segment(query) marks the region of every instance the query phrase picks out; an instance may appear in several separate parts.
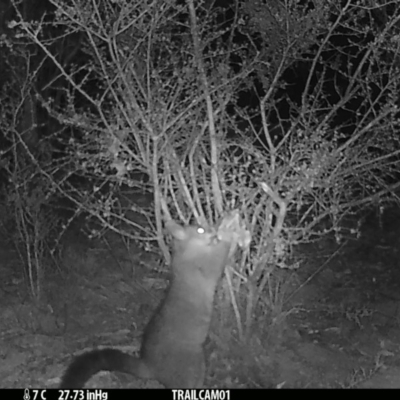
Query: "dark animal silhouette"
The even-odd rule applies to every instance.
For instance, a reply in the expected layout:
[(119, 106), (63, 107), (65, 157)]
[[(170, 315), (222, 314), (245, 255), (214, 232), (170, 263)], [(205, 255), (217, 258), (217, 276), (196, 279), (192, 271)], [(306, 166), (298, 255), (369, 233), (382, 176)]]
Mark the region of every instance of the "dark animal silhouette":
[(172, 275), (169, 288), (164, 299), (145, 328), (139, 357), (135, 357), (116, 349), (107, 348), (90, 351), (76, 357), (68, 367), (61, 381), (60, 388), (81, 388), (93, 375), (102, 370), (125, 372), (144, 379), (155, 379), (166, 387), (194, 388), (203, 386), (206, 368), (203, 346), (208, 334), (212, 313), (215, 290), (227, 262), (233, 239), (228, 230), (221, 235), (215, 230), (207, 230), (193, 226), (183, 227), (171, 220), (165, 227), (173, 237)]

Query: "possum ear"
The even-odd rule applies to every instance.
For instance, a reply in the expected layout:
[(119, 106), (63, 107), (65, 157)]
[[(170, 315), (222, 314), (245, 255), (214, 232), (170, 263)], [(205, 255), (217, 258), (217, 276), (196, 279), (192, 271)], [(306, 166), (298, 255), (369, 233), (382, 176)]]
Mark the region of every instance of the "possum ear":
[(175, 221), (171, 220), (167, 222), (166, 222), (165, 226), (167, 230), (174, 238), (178, 240), (182, 240), (186, 239), (187, 235), (185, 228), (175, 222)]

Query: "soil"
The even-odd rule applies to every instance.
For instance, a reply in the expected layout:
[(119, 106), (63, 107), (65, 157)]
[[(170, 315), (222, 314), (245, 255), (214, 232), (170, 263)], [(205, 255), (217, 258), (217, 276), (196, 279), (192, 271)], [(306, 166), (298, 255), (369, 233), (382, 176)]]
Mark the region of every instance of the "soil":
[[(289, 271), (275, 270), (281, 281), (278, 306), (260, 308), (246, 344), (237, 339), (234, 319), (216, 311), (212, 330), (206, 348), (208, 367), (206, 387), (220, 388), (400, 388), (400, 211), (389, 210), (380, 218), (373, 215), (364, 221), (359, 239), (350, 237), (339, 244), (332, 237), (296, 248), (294, 256), (300, 268)], [(58, 268), (49, 260), (41, 265), (45, 278), (38, 297), (34, 298), (27, 279), (21, 274), (22, 264), (18, 254), (6, 239), (0, 242), (0, 286), (1, 344), (0, 388), (31, 387), (55, 388), (72, 355), (96, 347), (112, 346), (133, 353), (139, 349), (142, 329), (160, 300), (167, 285), (168, 272), (156, 247), (151, 252), (134, 242), (123, 245), (118, 235), (109, 233), (104, 240), (89, 241), (77, 229), (65, 238)], [(129, 388), (160, 387), (157, 382), (143, 382), (128, 375), (102, 372), (91, 379), (87, 387)]]

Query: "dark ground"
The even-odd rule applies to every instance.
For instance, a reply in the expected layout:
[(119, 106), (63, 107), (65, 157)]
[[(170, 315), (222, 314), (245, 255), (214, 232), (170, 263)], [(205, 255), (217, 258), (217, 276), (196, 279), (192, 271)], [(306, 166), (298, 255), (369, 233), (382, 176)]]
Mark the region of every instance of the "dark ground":
[[(384, 215), (382, 226), (375, 217), (368, 218), (362, 228), (362, 238), (349, 240), (340, 248), (331, 238), (296, 250), (301, 268), (286, 277), (290, 283), (285, 286), (287, 294), (295, 292), (274, 319), (266, 318), (263, 326), (261, 317), (247, 346), (240, 346), (234, 336), (232, 327), (214, 323), (206, 350), (209, 366), (206, 383), (207, 387), (245, 387), (249, 388), (270, 387), (299, 388), (324, 387), (332, 388), (349, 387), (400, 388), (400, 211), (392, 211)], [(21, 277), (21, 265), (16, 253), (4, 240), (0, 244), (0, 311), (1, 315), (0, 376), (0, 387), (56, 387), (59, 379), (72, 354), (100, 345), (117, 347), (133, 353), (139, 348), (141, 331), (164, 292), (167, 275), (156, 252), (147, 252), (132, 243), (130, 248), (122, 246), (117, 236), (108, 234), (108, 245), (104, 242), (90, 242), (74, 231), (64, 242), (61, 271), (47, 272), (42, 301), (35, 303), (29, 295), (26, 283)], [(100, 373), (91, 380), (87, 387), (161, 387), (155, 382), (144, 382), (123, 374)], [(316, 274), (308, 283), (303, 284), (312, 274)]]

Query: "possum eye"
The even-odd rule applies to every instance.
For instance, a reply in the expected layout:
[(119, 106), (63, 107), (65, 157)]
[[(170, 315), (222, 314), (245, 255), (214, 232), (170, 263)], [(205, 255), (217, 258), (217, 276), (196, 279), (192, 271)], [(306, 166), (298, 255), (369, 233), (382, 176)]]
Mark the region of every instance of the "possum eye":
[(197, 233), (200, 234), (204, 234), (205, 233), (205, 229), (201, 227), (198, 227), (197, 229)]

